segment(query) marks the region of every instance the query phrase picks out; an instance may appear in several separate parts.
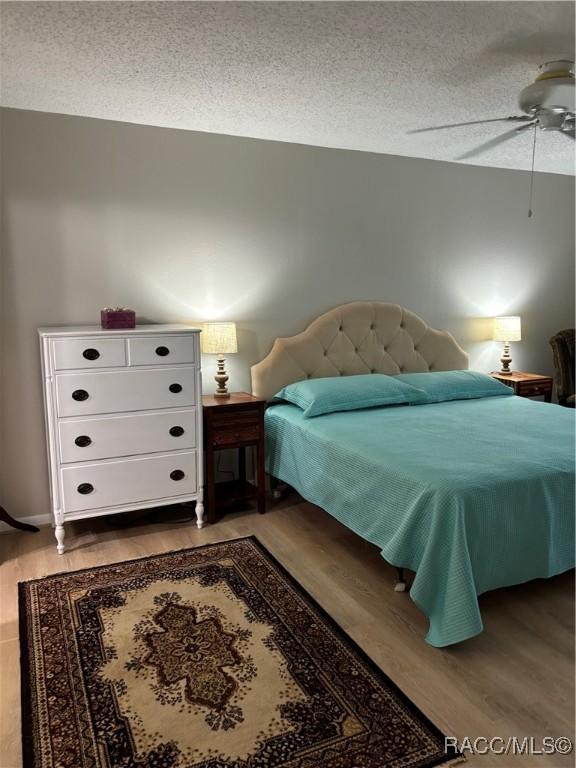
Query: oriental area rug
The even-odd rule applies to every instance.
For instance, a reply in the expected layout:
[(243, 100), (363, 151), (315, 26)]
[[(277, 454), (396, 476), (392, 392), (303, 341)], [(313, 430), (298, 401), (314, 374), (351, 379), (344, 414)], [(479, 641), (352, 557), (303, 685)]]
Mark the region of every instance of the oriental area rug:
[(19, 584), (24, 768), (425, 768), (456, 761), (459, 755), (445, 750), (443, 736), (415, 707), (252, 536), (106, 566), (55, 575)]

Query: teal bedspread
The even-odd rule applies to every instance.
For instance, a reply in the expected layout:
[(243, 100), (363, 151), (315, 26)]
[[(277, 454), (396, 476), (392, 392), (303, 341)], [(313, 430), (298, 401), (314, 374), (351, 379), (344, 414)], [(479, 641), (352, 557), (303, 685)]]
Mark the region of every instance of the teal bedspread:
[(283, 404), (271, 406), (266, 413), (267, 472), (296, 488), (304, 498), (321, 507), (365, 539), (378, 546), (387, 562), (417, 572), (409, 595), (430, 620), (427, 642), (439, 647), (457, 643), (480, 633), (483, 628), (477, 596), (489, 590), (558, 574), (574, 567), (574, 411), (517, 397), (492, 397), (483, 399), (414, 406), (383, 407), (304, 419), (298, 406)]

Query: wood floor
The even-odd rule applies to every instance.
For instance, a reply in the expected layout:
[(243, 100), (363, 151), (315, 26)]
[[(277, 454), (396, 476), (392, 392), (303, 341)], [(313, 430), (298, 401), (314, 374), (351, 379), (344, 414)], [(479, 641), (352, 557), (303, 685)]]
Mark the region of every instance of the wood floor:
[[(427, 622), (406, 593), (394, 593), (395, 570), (384, 562), (377, 551), (320, 510), (291, 494), (262, 517), (252, 511), (234, 512), (199, 532), (192, 523), (135, 523), (125, 527), (120, 515), (113, 520), (85, 521), (68, 526), (67, 553), (58, 557), (51, 528), (43, 528), (39, 534), (17, 533), (0, 536), (1, 597), (0, 649), (1, 653), (0, 742), (0, 768), (18, 768), (21, 764), (20, 733), (19, 651), (17, 615), (16, 582), (62, 571), (109, 563), (254, 533), (324, 608), (445, 734), (459, 737), (535, 737), (537, 743), (544, 736), (574, 738), (574, 573), (490, 593), (480, 599), (485, 626), (484, 634), (452, 648), (437, 650), (424, 643)], [(522, 764), (542, 768), (573, 766), (574, 756), (475, 756), (469, 758), (470, 765), (505, 768)]]

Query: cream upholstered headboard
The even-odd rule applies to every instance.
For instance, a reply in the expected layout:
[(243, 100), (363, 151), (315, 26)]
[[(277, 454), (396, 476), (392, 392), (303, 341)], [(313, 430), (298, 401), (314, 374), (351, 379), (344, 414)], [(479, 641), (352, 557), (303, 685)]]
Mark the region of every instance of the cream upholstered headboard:
[(267, 356), (251, 368), (253, 395), (271, 399), (284, 386), (302, 379), (373, 373), (397, 374), (403, 372), (419, 372), (468, 369), (468, 355), (448, 332), (433, 330), (415, 314), (395, 304), (372, 302), (353, 302), (335, 308), (318, 317), (300, 334), (286, 338), (277, 338)]

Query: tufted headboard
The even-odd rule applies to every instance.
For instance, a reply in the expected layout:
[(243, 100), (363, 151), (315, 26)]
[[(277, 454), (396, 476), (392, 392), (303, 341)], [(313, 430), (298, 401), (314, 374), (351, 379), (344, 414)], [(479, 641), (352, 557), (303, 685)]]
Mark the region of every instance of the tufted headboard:
[(419, 372), (468, 369), (468, 355), (448, 332), (431, 329), (415, 314), (395, 304), (372, 302), (353, 302), (335, 308), (318, 317), (300, 334), (286, 338), (277, 338), (267, 356), (251, 368), (253, 395), (271, 399), (283, 386), (303, 379), (371, 373), (397, 374), (401, 372)]

